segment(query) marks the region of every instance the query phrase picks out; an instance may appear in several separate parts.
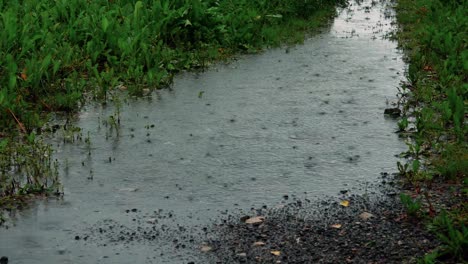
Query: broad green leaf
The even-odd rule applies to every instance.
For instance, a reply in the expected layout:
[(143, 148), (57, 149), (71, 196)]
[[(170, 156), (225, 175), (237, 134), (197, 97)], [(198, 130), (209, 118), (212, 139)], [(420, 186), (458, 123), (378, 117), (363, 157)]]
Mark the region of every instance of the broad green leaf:
[(107, 30), (109, 26), (109, 22), (107, 18), (105, 17), (104, 16), (101, 22), (101, 25), (103, 32), (107, 32)]
[(29, 143), (34, 143), (35, 139), (35, 135), (36, 137), (35, 133), (31, 133), (28, 135), (28, 139)]
[(135, 5), (134, 12), (134, 19), (136, 23), (139, 18), (140, 10), (141, 8), (142, 10), (143, 5), (142, 1), (137, 1)]
[(5, 98), (6, 90), (1, 90), (0, 93), (0, 106), (3, 106), (3, 102)]
[(41, 70), (46, 70), (50, 64), (51, 63), (52, 55), (50, 54), (48, 54), (44, 59), (42, 62), (41, 66)]
[(0, 151), (3, 151), (5, 149), (9, 142), (7, 138), (0, 141)]

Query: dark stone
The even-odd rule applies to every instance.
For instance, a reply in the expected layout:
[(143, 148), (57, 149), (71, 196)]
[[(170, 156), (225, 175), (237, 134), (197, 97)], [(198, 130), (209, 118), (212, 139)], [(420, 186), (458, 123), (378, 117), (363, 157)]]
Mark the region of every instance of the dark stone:
[(8, 264), (8, 257), (4, 256), (3, 255), (0, 259), (0, 264)]
[(52, 132), (54, 133), (58, 130), (60, 129), (60, 125), (56, 125), (58, 124), (52, 126)]
[(243, 216), (239, 219), (243, 222), (244, 222), (251, 217), (246, 215), (244, 216)]
[(77, 236), (75, 236), (75, 240), (80, 240), (80, 238), (77, 234)]
[(393, 117), (399, 117), (401, 114), (401, 110), (398, 108), (388, 108), (384, 110), (384, 114), (387, 115), (389, 115)]

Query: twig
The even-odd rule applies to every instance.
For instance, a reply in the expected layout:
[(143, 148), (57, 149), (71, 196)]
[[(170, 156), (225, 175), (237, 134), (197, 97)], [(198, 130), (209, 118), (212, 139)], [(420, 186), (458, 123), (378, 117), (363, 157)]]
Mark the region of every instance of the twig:
[(23, 133), (27, 134), (26, 128), (25, 128), (24, 124), (20, 122), (13, 112), (12, 113), (11, 109), (7, 108), (8, 112), (12, 115), (15, 120), (20, 128), (20, 129)]

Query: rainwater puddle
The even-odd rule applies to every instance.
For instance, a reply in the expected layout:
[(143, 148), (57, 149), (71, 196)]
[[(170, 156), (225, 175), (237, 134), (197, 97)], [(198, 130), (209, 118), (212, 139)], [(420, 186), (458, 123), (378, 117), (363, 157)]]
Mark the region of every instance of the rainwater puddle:
[(150, 98), (122, 103), (120, 133), (105, 126), (104, 121), (116, 112), (113, 107), (86, 106), (75, 125), (82, 128), (84, 137), (89, 133), (91, 144), (63, 144), (61, 137), (51, 139), (57, 150), (56, 155), (60, 162), (65, 195), (60, 201), (44, 201), (18, 214), (13, 227), (0, 231), (0, 255), (7, 255), (12, 263), (185, 263), (192, 258), (187, 253), (173, 247), (172, 242), (114, 243), (107, 245), (105, 241), (91, 241), (75, 240), (75, 236), (88, 232), (99, 232), (92, 227), (108, 222), (117, 225), (146, 224), (156, 212), (169, 212), (162, 221), (169, 226), (182, 225), (195, 228), (197, 224), (206, 224), (226, 211), (263, 206), (273, 207), (284, 201), (283, 195), (312, 198), (327, 195), (335, 195), (341, 190), (354, 190), (360, 183), (376, 182), (381, 171), (395, 171), (396, 155), (405, 149), (405, 144), (395, 135), (396, 121), (383, 116), (388, 101), (394, 99), (405, 65), (395, 43), (382, 37), (391, 29), (392, 12), (382, 4), (372, 6), (369, 0), (360, 5), (353, 4), (349, 9), (342, 10), (330, 28), (295, 47), (269, 50), (260, 55), (244, 56), (228, 65), (218, 64), (203, 73), (185, 73), (178, 76), (171, 90), (159, 91)]

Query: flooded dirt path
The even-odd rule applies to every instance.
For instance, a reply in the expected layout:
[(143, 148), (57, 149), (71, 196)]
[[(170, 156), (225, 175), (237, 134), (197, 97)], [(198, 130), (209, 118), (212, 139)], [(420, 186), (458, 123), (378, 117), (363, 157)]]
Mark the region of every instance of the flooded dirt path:
[(335, 195), (341, 191), (362, 192), (356, 189), (359, 184), (376, 181), (382, 171), (395, 171), (396, 155), (406, 148), (395, 133), (396, 121), (383, 116), (384, 110), (395, 97), (399, 83), (403, 78), (404, 64), (395, 43), (383, 38), (391, 28), (392, 12), (383, 5), (364, 1), (360, 6), (355, 4), (341, 12), (329, 27), (296, 47), (269, 50), (260, 55), (244, 56), (232, 63), (215, 65), (203, 73), (183, 73), (176, 78), (172, 89), (157, 92), (152, 97), (122, 103), (119, 133), (109, 125), (109, 116), (115, 115), (115, 108), (90, 105), (84, 108), (75, 125), (82, 128), (84, 137), (90, 136), (91, 145), (63, 143), (63, 136), (51, 139), (57, 151), (65, 194), (63, 199), (44, 201), (16, 215), (9, 229), (0, 230), (0, 255), (6, 255), (14, 263), (185, 263), (192, 258), (190, 251), (174, 247), (170, 235), (151, 241), (127, 243), (106, 242), (101, 227), (122, 231), (128, 225), (136, 226), (136, 230), (174, 230), (183, 225), (185, 230), (206, 223), (228, 211), (264, 206), (273, 207), (294, 196), (311, 199), (326, 195)]

